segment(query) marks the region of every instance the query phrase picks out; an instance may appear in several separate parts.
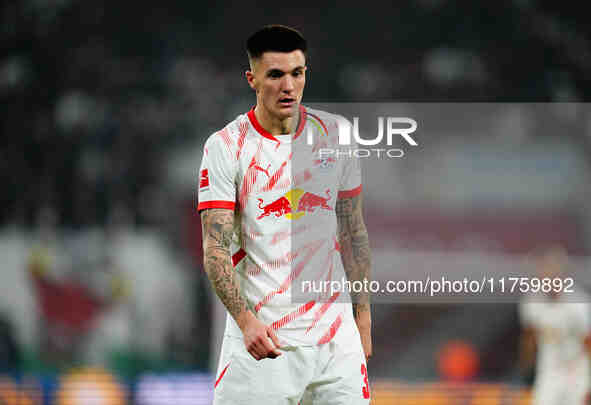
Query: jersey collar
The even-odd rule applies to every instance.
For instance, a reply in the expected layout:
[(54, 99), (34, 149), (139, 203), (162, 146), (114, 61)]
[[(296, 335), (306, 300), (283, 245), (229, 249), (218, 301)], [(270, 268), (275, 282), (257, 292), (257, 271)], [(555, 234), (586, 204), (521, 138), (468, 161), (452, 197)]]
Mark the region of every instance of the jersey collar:
[[(247, 114), (250, 122), (257, 132), (264, 137), (274, 141), (280, 143), (279, 139), (264, 129), (257, 119), (254, 111), (255, 107), (252, 108)], [(299, 120), (298, 127), (294, 136), (293, 139), (294, 140), (299, 137), (305, 125), (306, 117), (306, 110), (304, 106), (300, 104), (299, 107)]]

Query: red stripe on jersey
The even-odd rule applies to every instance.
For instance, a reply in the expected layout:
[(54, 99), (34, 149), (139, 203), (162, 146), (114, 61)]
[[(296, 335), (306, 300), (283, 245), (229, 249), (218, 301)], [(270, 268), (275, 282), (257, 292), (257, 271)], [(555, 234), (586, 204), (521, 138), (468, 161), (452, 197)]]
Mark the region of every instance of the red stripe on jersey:
[(230, 364), (230, 361), (225, 367), (216, 381), (215, 380), (214, 389), (215, 389), (223, 377), (227, 370)]
[(332, 339), (336, 334), (342, 323), (342, 314), (339, 314), (339, 315), (331, 325), (328, 330), (322, 337), (318, 342), (318, 345), (325, 344), (331, 341)]
[(293, 320), (309, 311), (315, 304), (315, 300), (312, 300), (299, 307), (298, 309), (288, 314), (276, 321), (271, 324), (271, 328), (276, 330), (282, 327)]
[[(329, 252), (321, 266), (317, 266), (320, 269), (317, 276), (313, 276), (315, 280), (321, 280), (327, 273), (326, 269), (328, 269), (328, 274), (325, 280), (331, 280), (330, 278), (332, 271), (334, 260), (334, 255), (330, 252)], [(320, 300), (324, 301), (329, 298), (328, 295), (330, 291), (323, 288), (323, 291), (319, 294)]]
[(288, 252), (280, 258), (271, 260), (264, 263), (260, 266), (267, 270), (275, 270), (282, 266), (289, 264), (295, 260), (300, 252), (296, 251), (297, 252)]
[[(313, 178), (309, 169), (305, 169), (303, 172), (297, 173), (293, 176), (294, 181), (293, 182), (294, 186), (299, 186)], [(276, 184), (274, 186), (275, 189), (287, 189), (292, 186), (292, 182), (290, 177), (286, 177), (282, 179)], [(261, 191), (269, 191), (264, 189)]]
[(337, 198), (339, 199), (350, 198), (354, 197), (360, 194), (362, 190), (362, 185), (360, 184), (359, 186), (351, 190), (339, 191), (338, 194)]
[(228, 128), (225, 128), (219, 132), (219, 134), (221, 137), (229, 152), (231, 152), (232, 141), (229, 134)]
[(257, 265), (251, 262), (248, 262), (245, 272), (250, 276), (256, 276), (261, 273), (261, 268)]
[(273, 189), (283, 174), (284, 169), (287, 165), (287, 161), (286, 161), (281, 164), (281, 165), (279, 169), (272, 175), (267, 183), (262, 189), (262, 191), (269, 191)]
[(230, 201), (218, 200), (214, 200), (210, 201), (200, 202), (198, 205), (197, 210), (200, 211), (204, 209), (211, 208), (222, 208), (227, 209), (234, 210), (235, 206), (235, 202)]
[(264, 235), (258, 231), (254, 226), (250, 226), (247, 224), (245, 224), (244, 229), (244, 233), (248, 239), (255, 240), (262, 237)]
[(246, 252), (241, 248), (232, 256), (232, 260), (233, 266), (235, 266), (246, 256)]
[(316, 326), (317, 323), (320, 319), (326, 312), (332, 304), (337, 299), (340, 294), (339, 290), (331, 296), (327, 302), (326, 302), (315, 312), (313, 321), (311, 325), (307, 328), (305, 333), (307, 333)]
[(283, 189), (287, 189), (289, 188), (291, 184), (291, 180), (288, 178), (286, 178), (284, 179), (276, 185), (276, 189), (282, 190)]
[[(305, 257), (298, 263), (292, 271), (280, 286), (279, 288), (266, 295), (260, 302), (255, 305), (254, 309), (255, 313), (259, 312), (263, 305), (266, 305), (275, 295), (283, 293), (289, 289), (293, 280), (297, 278), (302, 271), (306, 264), (310, 261), (313, 256), (320, 248), (324, 244), (324, 240), (319, 240), (310, 243), (300, 249), (309, 249)], [(299, 248), (294, 254), (298, 254), (300, 250)]]
[(244, 145), (246, 136), (248, 132), (248, 128), (249, 128), (247, 120), (243, 120), (239, 125), (239, 135), (237, 143), (238, 148), (236, 154), (236, 160), (240, 159), (239, 158)]
[(260, 170), (256, 170), (256, 166), (260, 166), (260, 162), (259, 162), (263, 144), (260, 140), (258, 146), (256, 153), (253, 156), (247, 169), (244, 176), (240, 193), (239, 199), (240, 207), (244, 209), (248, 195), (250, 194), (256, 181), (258, 174)]
[(306, 111), (303, 105), (300, 104), (299, 108), (300, 112), (299, 121), (299, 126), (295, 134), (293, 139), (297, 139), (300, 135), (305, 125), (306, 119)]

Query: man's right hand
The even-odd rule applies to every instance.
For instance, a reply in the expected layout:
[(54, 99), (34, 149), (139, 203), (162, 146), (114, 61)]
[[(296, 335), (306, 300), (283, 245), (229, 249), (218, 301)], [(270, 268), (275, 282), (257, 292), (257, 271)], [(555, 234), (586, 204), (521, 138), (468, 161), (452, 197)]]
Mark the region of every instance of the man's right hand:
[(238, 325), (242, 331), (244, 338), (244, 343), (247, 350), (256, 360), (261, 360), (265, 358), (275, 359), (282, 354), (279, 350), (281, 345), (277, 336), (274, 330), (255, 317), (251, 311), (247, 309), (237, 321)]

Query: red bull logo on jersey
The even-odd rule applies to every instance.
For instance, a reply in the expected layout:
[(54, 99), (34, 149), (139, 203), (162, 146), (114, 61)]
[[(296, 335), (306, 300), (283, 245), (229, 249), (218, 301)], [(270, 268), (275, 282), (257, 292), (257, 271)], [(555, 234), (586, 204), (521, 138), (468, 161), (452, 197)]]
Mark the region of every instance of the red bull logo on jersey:
[(258, 207), (264, 211), (256, 218), (259, 220), (269, 215), (273, 214), (277, 217), (287, 214), (291, 213), (291, 205), (288, 199), (284, 195), (278, 199), (266, 205), (262, 205), (264, 201), (260, 197), (258, 200), (259, 202)]
[(292, 220), (296, 220), (309, 213), (313, 213), (317, 210), (334, 210), (329, 204), (331, 197), (330, 189), (325, 190), (325, 195), (320, 195), (297, 188), (289, 191), (279, 198), (265, 205), (264, 200), (259, 198), (258, 206), (262, 211), (257, 218), (258, 220), (271, 215), (278, 217), (284, 216), (286, 218)]

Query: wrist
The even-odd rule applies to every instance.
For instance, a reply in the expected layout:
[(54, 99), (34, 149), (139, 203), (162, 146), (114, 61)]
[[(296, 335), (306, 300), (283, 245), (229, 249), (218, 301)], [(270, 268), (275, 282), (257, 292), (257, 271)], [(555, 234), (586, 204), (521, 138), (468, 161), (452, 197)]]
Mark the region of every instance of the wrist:
[(242, 331), (244, 331), (246, 327), (255, 316), (254, 315), (250, 310), (246, 309), (239, 314), (235, 317), (235, 320), (238, 326), (241, 330)]
[(363, 313), (359, 314), (354, 317), (357, 325), (359, 329), (366, 328), (371, 328), (371, 317), (368, 311)]

